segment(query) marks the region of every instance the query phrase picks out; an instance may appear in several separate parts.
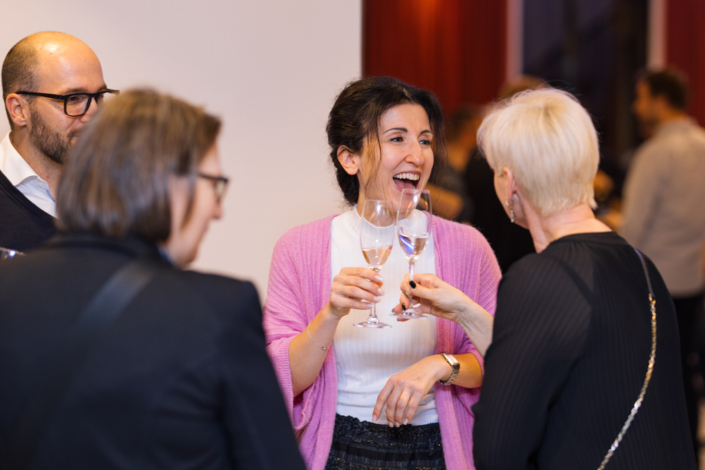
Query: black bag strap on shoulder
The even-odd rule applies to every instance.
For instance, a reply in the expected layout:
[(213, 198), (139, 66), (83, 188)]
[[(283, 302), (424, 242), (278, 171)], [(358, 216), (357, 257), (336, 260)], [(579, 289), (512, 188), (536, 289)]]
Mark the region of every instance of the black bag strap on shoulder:
[(656, 302), (646, 262), (641, 252), (635, 248), (634, 249), (640, 260), (646, 279), (648, 290), (648, 303), (650, 310), (652, 337), (650, 354), (645, 379), (637, 399), (634, 404), (628, 417), (622, 428), (610, 447), (597, 470), (603, 470), (617, 449), (643, 402), (644, 397), (651, 379), (655, 363), (657, 340), (657, 325)]
[(8, 470), (24, 470), (30, 467), (35, 449), (47, 424), (90, 353), (130, 303), (147, 285), (152, 279), (155, 273), (153, 261), (139, 259), (129, 262), (113, 274), (89, 302), (80, 315), (78, 322), (61, 344), (49, 364), (36, 389), (35, 395), (31, 397), (10, 438), (7, 459), (4, 468)]

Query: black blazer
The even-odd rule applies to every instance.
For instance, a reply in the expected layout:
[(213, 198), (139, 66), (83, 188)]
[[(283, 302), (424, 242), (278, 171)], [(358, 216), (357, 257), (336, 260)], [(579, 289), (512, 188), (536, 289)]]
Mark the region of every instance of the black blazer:
[(157, 248), (138, 239), (113, 240), (87, 234), (61, 234), (28, 256), (0, 262), (0, 450), (0, 463), (8, 450), (8, 442), (20, 416), (58, 346), (72, 328), (85, 305), (115, 271), (136, 257), (152, 257), (158, 264), (158, 272), (150, 284), (130, 304), (89, 357), (43, 432), (32, 468), (101, 469), (304, 469), (287, 412), (266, 350), (258, 296), (252, 284), (220, 276), (183, 271), (163, 260)]

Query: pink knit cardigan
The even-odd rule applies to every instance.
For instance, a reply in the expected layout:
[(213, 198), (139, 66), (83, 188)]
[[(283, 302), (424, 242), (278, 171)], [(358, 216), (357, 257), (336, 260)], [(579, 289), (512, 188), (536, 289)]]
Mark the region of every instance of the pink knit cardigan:
[[(337, 387), (337, 375), (334, 348), (330, 348), (317, 379), (310, 387), (298, 396), (293, 396), (290, 366), (288, 353), (291, 340), (302, 332), (329, 300), (331, 283), (331, 256), (330, 249), (331, 217), (289, 230), (276, 244), (271, 265), (267, 297), (264, 307), (264, 326), (268, 347), (296, 433), (304, 460), (310, 470), (323, 470), (331, 447), (336, 409)], [(479, 232), (473, 228), (433, 217), (433, 233), (436, 258), (436, 275), (465, 293), (490, 312), (494, 314), (497, 289), (501, 274), (495, 257), (489, 245)], [(468, 389), (456, 386), (444, 386), (437, 383), (434, 388), (447, 470), (474, 469), (472, 450), (472, 432), (474, 417), (471, 407), (479, 398), (479, 389)], [(438, 318), (437, 323), (437, 342), (436, 353), (444, 352), (460, 354), (470, 352), (476, 356), (484, 372), (484, 361), (462, 330), (453, 322)]]

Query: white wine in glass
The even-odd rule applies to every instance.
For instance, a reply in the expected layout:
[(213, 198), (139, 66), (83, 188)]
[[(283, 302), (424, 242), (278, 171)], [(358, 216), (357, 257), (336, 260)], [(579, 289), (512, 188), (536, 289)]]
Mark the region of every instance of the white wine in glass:
[[(379, 273), (383, 264), (387, 261), (393, 247), (395, 235), (395, 214), (391, 202), (379, 200), (366, 200), (362, 208), (360, 235), (360, 244), (364, 257), (372, 271)], [(378, 320), (376, 313), (376, 304), (372, 303), (368, 318), (364, 322), (353, 324), (357, 327), (370, 328), (388, 328), (392, 326)]]
[[(423, 251), (431, 234), (431, 205), (430, 192), (426, 190), (403, 189), (397, 214), (397, 234), (400, 245), (409, 262), (409, 280), (413, 280), (416, 261)], [(397, 316), (398, 321), (412, 319), (425, 318), (424, 314), (418, 314), (410, 304), (409, 308)], [(413, 299), (409, 299), (411, 304)]]

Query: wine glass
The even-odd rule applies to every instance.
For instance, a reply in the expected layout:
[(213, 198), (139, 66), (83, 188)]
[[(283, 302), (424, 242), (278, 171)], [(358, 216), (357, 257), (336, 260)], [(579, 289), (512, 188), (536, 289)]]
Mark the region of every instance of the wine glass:
[[(405, 189), (402, 192), (396, 220), (398, 237), (400, 245), (409, 262), (409, 280), (413, 280), (415, 263), (423, 251), (431, 234), (431, 205), (430, 192), (427, 190)], [(408, 309), (397, 315), (397, 321), (412, 319), (425, 318), (424, 314), (418, 314), (414, 309), (410, 304)]]
[(0, 260), (2, 260), (12, 258), (17, 256), (21, 256), (25, 253), (23, 253), (19, 251), (6, 248), (0, 247)]
[[(387, 260), (393, 247), (395, 235), (395, 215), (393, 207), (390, 201), (376, 200), (365, 200), (362, 211), (360, 237), (360, 246), (370, 269), (376, 273), (380, 272), (382, 266)], [(368, 318), (364, 322), (353, 324), (357, 327), (372, 328), (388, 328), (392, 326), (379, 321), (376, 314), (376, 304), (372, 303)]]

